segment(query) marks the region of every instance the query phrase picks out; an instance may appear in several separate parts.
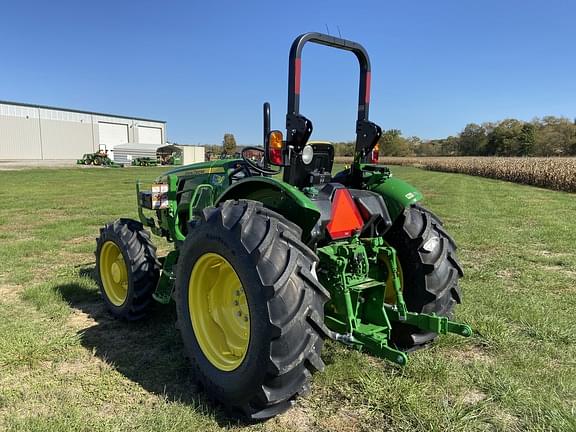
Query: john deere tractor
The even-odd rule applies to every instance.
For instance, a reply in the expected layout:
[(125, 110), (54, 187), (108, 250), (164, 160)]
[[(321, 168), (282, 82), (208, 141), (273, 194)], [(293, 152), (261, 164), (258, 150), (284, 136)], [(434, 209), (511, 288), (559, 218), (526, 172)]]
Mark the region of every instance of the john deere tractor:
[[(456, 244), (444, 228), (441, 219), (419, 204), (423, 194), (409, 184), (393, 176), (387, 167), (378, 165), (378, 144), (382, 130), (368, 119), (371, 75), (368, 54), (360, 44), (318, 33), (306, 33), (295, 39), (290, 51), (286, 137), (279, 130), (270, 130), (270, 106), (264, 103), (264, 147), (243, 148), (242, 158), (218, 160), (179, 167), (158, 177), (147, 191), (136, 185), (139, 220), (119, 219), (102, 228), (97, 242), (96, 267), (104, 302), (114, 316), (128, 321), (143, 318), (153, 300), (165, 304), (175, 301), (177, 322), (194, 374), (208, 395), (232, 411), (252, 419), (267, 419), (288, 409), (299, 395), (309, 391), (311, 372), (324, 369), (321, 352), (325, 337), (405, 366), (408, 352), (430, 343), (438, 334), (452, 333), (470, 336), (471, 327), (451, 320), (454, 306), (462, 300), (458, 283), (463, 274), (455, 254)], [(352, 52), (359, 62), (360, 76), (355, 155), (351, 167), (333, 175), (334, 149), (330, 143), (309, 141), (313, 130), (312, 122), (299, 112), (302, 48), (309, 42)], [(149, 231), (172, 242), (175, 248), (164, 257), (157, 256)]]
[(76, 163), (80, 165), (91, 165), (108, 167), (112, 167), (116, 168), (123, 167), (123, 165), (115, 162), (109, 158), (108, 153), (104, 146), (97, 152), (83, 155), (82, 159), (78, 159)]

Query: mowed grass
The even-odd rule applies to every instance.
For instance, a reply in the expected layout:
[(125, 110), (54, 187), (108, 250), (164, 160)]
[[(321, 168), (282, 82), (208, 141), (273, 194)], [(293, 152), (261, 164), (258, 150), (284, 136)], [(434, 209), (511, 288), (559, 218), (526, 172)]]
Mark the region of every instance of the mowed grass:
[(573, 312), (576, 308), (575, 195), (464, 175), (430, 172), (408, 167), (393, 167), (393, 173), (420, 188), (426, 197), (424, 204), (441, 217), (459, 245), (459, 253), (466, 275), (462, 282), (465, 303), (457, 309), (457, 318), (472, 325), (475, 335), (468, 339), (445, 335), (431, 348), (411, 354), (409, 366), (401, 367), (328, 341), (323, 354), (327, 370), (314, 376), (312, 392), (287, 413), (263, 424), (244, 425), (226, 417), (220, 408), (207, 402), (192, 380), (179, 336), (174, 327), (175, 312), (172, 306), (155, 306), (149, 319), (136, 323), (122, 323), (111, 318), (103, 307), (93, 277), (95, 238), (101, 225), (118, 217), (136, 217), (135, 178), (152, 179), (163, 169), (69, 169), (0, 171), (0, 430), (17, 431), (235, 430), (264, 431), (371, 431), (576, 430), (576, 326)]

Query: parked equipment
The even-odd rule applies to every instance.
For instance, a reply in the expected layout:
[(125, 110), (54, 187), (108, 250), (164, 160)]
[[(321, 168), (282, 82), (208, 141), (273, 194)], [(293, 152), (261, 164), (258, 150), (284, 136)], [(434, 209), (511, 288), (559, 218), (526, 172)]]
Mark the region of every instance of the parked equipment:
[(111, 167), (122, 167), (123, 165), (116, 163), (108, 157), (108, 152), (103, 145), (98, 152), (84, 154), (82, 158), (77, 160), (76, 164), (85, 165), (106, 166)]
[(182, 165), (183, 155), (183, 150), (173, 145), (171, 145), (160, 148), (157, 153), (159, 161), (161, 165)]
[[(382, 134), (381, 127), (369, 121), (370, 83), (370, 64), (367, 52), (360, 44), (318, 33), (307, 33), (296, 38), (290, 52), (286, 138), (277, 130), (270, 130), (270, 106), (264, 103), (264, 148), (244, 148), (240, 159), (224, 159), (184, 166), (162, 174), (146, 192), (137, 184), (139, 221), (121, 218), (102, 227), (97, 243), (96, 266), (103, 299), (113, 315), (130, 321), (144, 317), (152, 300), (166, 304), (175, 299), (179, 328), (195, 374), (207, 393), (231, 410), (253, 419), (266, 419), (287, 410), (296, 398), (309, 389), (311, 372), (324, 369), (320, 351), (326, 336), (404, 366), (408, 360), (407, 352), (430, 343), (438, 334), (453, 333), (470, 337), (471, 327), (451, 320), (455, 304), (462, 300), (458, 282), (463, 273), (455, 254), (457, 245), (444, 228), (441, 219), (419, 204), (423, 194), (409, 184), (393, 176), (386, 167), (378, 165), (378, 142)], [(359, 98), (354, 161), (351, 167), (332, 176), (334, 149), (329, 143), (309, 142), (313, 125), (299, 110), (302, 47), (309, 42), (353, 52), (360, 64)], [(175, 249), (159, 259), (147, 229), (173, 243)]]
[(158, 161), (159, 160), (148, 157), (142, 157), (134, 159), (133, 159), (131, 163), (132, 166), (156, 166), (158, 165)]

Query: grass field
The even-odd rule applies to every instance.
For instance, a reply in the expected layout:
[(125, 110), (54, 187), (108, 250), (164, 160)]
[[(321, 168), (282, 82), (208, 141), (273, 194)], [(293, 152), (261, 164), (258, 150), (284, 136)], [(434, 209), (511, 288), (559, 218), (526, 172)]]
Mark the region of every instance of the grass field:
[(460, 246), (459, 253), (466, 275), (462, 282), (465, 303), (457, 309), (457, 318), (472, 325), (476, 333), (469, 339), (445, 335), (432, 348), (414, 353), (405, 369), (329, 342), (322, 354), (327, 365), (325, 373), (315, 375), (311, 394), (289, 412), (266, 423), (244, 426), (226, 418), (218, 408), (207, 403), (193, 384), (174, 323), (174, 307), (155, 306), (151, 318), (138, 324), (113, 321), (103, 308), (92, 276), (95, 240), (100, 225), (119, 216), (137, 216), (133, 188), (135, 177), (153, 178), (161, 169), (67, 169), (0, 171), (0, 430), (15, 431), (241, 430), (258, 431), (373, 431), (576, 430), (576, 262), (575, 195), (469, 176), (425, 171), (409, 167), (393, 167), (394, 174), (413, 183), (425, 193), (425, 205), (441, 216)]

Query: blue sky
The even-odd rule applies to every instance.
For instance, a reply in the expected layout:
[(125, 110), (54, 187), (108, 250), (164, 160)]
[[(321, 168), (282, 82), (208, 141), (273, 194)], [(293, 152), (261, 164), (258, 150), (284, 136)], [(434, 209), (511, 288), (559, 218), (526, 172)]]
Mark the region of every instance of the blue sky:
[[(0, 10), (0, 99), (162, 119), (168, 121), (168, 139), (181, 143), (220, 143), (225, 132), (234, 133), (239, 144), (261, 143), (261, 107), (264, 100), (272, 103), (273, 127), (283, 130), (286, 107), (288, 50), (295, 35), (309, 31), (331, 32), (362, 43), (370, 53), (372, 64), (371, 120), (386, 128), (399, 128), (406, 135), (435, 138), (458, 133), (466, 123), (498, 120), (508, 117), (526, 119), (551, 114), (576, 118), (576, 3), (572, 1), (369, 1), (214, 2), (209, 1), (83, 1), (4, 2)], [(348, 140), (354, 137), (358, 71), (356, 61), (351, 54), (309, 44), (303, 52), (301, 111), (315, 123), (314, 139)]]

